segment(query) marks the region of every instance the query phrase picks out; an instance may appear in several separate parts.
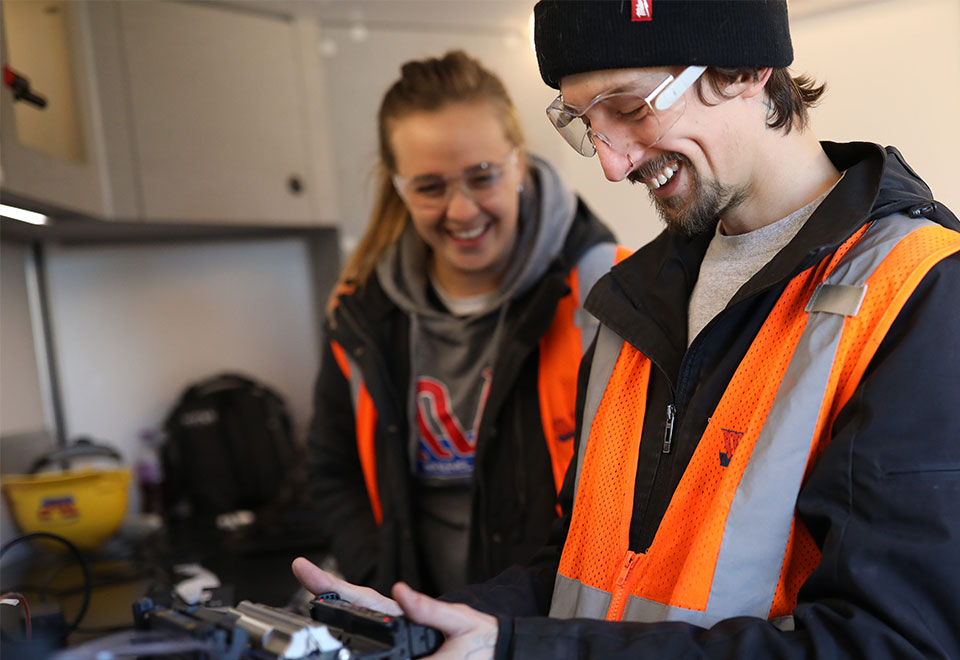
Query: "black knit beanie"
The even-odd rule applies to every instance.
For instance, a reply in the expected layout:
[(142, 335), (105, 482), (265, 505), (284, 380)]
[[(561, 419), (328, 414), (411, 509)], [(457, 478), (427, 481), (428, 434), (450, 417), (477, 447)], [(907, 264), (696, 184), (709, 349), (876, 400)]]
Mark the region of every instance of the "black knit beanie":
[(786, 0), (540, 0), (535, 7), (535, 42), (541, 76), (547, 85), (558, 89), (561, 78), (570, 74), (609, 69), (684, 65), (782, 67), (791, 64), (793, 57)]

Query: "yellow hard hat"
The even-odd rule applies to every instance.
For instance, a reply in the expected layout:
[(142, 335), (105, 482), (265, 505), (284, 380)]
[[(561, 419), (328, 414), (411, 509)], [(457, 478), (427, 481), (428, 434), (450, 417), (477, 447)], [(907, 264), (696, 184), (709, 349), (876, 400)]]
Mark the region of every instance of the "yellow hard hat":
[[(94, 549), (115, 532), (123, 521), (127, 509), (130, 472), (129, 468), (69, 467), (70, 463), (79, 458), (106, 457), (122, 463), (122, 457), (112, 448), (95, 444), (84, 438), (74, 443), (41, 457), (26, 475), (3, 475), (2, 489), (17, 525), (22, 532), (48, 532), (62, 536), (81, 548)], [(65, 468), (49, 471), (39, 471), (56, 463), (63, 463)]]

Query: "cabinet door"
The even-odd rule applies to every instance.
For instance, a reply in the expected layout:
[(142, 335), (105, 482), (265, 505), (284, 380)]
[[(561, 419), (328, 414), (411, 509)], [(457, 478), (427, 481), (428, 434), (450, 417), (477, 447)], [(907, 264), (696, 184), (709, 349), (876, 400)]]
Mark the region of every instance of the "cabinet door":
[(60, 0), (5, 0), (0, 7), (0, 63), (30, 82), (30, 91), (42, 98), (43, 106), (23, 100), (15, 101), (11, 88), (4, 84), (0, 96), (0, 135), (2, 163), (0, 178), (5, 193), (12, 193), (22, 198), (94, 215), (109, 214), (108, 201), (102, 187), (103, 162), (96, 127), (98, 119), (90, 81), (90, 68), (86, 56), (90, 43), (84, 5)]
[(246, 222), (311, 222), (312, 216), (306, 109), (303, 102), (302, 76), (293, 23), (282, 18), (207, 5), (152, 1), (120, 3), (122, 41), (125, 49), (132, 126), (144, 216), (150, 220)]

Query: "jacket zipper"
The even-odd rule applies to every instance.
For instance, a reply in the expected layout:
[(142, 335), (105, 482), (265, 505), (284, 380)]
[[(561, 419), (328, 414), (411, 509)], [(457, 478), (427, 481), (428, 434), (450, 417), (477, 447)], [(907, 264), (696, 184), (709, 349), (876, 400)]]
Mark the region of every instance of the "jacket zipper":
[[(649, 487), (651, 491), (643, 517), (640, 523), (641, 537), (647, 538), (647, 524), (646, 517), (651, 510), (659, 510), (663, 507), (662, 497), (657, 497), (655, 488), (660, 483), (664, 471), (670, 470), (674, 456), (672, 453), (673, 437), (679, 421), (677, 403), (680, 399), (681, 388), (686, 380), (684, 376), (689, 368), (689, 350), (681, 363), (679, 378), (675, 387), (666, 371), (660, 364), (654, 361), (654, 363), (667, 380), (673, 402), (666, 405), (666, 416), (661, 450), (656, 460), (653, 477)], [(638, 552), (644, 552), (648, 550), (653, 537), (649, 536), (650, 542), (639, 544)], [(672, 491), (667, 500), (673, 497)], [(662, 516), (657, 525), (662, 521)]]
[(669, 454), (672, 447), (672, 440), (676, 410), (675, 404), (669, 404), (667, 407), (667, 414), (662, 451), (663, 454)]
[[(673, 459), (672, 448), (674, 433), (680, 421), (677, 403), (684, 400), (691, 379), (692, 365), (697, 359), (704, 334), (702, 330), (690, 345), (682, 358), (676, 385), (671, 387), (673, 402), (667, 405), (665, 426), (661, 453), (658, 458), (650, 488), (652, 492), (647, 504), (647, 510), (665, 510), (675, 494), (675, 490), (657, 496), (657, 485), (662, 486), (663, 472), (671, 468)], [(716, 316), (706, 325), (704, 331), (716, 323)], [(642, 553), (649, 549), (650, 543), (642, 544)], [(645, 518), (641, 523), (641, 529), (645, 530), (648, 524)], [(670, 379), (665, 370), (660, 368), (669, 383)], [(657, 529), (662, 521), (662, 515), (657, 524)], [(717, 316), (722, 315), (725, 311), (721, 311)], [(646, 536), (646, 531), (640, 533)], [(654, 536), (650, 536), (651, 543)]]
[(632, 551), (628, 550), (622, 561), (614, 587), (613, 595), (610, 606), (607, 613), (606, 619), (619, 621), (622, 617), (623, 611), (625, 608), (626, 600), (629, 595), (625, 586), (628, 577), (635, 566), (639, 554)]

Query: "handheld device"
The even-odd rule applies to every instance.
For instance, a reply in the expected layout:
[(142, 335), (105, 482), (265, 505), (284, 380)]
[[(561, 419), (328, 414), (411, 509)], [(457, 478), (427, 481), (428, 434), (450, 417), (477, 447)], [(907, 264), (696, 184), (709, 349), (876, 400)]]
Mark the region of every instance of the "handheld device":
[(328, 626), (329, 632), (351, 652), (350, 660), (405, 660), (418, 658), (433, 653), (443, 642), (443, 634), (434, 628), (414, 623), (402, 616), (395, 616), (376, 611), (345, 601), (335, 591), (317, 595), (311, 603), (311, 619)]

